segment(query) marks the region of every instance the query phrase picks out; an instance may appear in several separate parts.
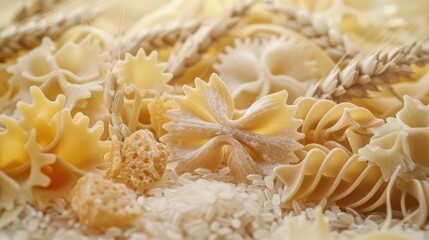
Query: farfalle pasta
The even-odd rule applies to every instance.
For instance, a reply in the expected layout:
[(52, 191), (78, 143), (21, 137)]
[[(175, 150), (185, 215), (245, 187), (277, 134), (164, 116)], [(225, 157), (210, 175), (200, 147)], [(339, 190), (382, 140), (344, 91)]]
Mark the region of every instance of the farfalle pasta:
[(89, 118), (80, 113), (72, 116), (70, 110), (65, 108), (65, 95), (59, 95), (55, 101), (51, 101), (43, 94), (42, 90), (33, 86), (30, 90), (32, 103), (18, 102), (17, 109), (22, 117), (18, 120), (1, 114), (0, 123), (5, 127), (0, 132), (0, 146), (2, 150), (0, 156), (0, 170), (8, 175), (21, 186), (27, 200), (31, 200), (35, 197), (42, 206), (54, 197), (63, 196), (73, 185), (79, 176), (85, 171), (96, 171), (103, 163), (103, 156), (109, 148), (109, 143), (100, 139), (104, 129), (100, 121), (92, 127), (89, 126)]
[(376, 165), (367, 163), (359, 159), (359, 155), (351, 155), (341, 148), (325, 151), (318, 148), (314, 148), (308, 152), (307, 156), (299, 164), (278, 166), (274, 170), (275, 175), (281, 179), (287, 187), (284, 195), (282, 201), (290, 207), (293, 200), (308, 200), (318, 202), (325, 198), (329, 201), (335, 201), (340, 207), (350, 207), (365, 212), (372, 211), (385, 204), (387, 183), (383, 180), (380, 169)]
[(213, 75), (207, 84), (198, 78), (195, 82), (196, 88), (184, 87), (185, 97), (175, 99), (179, 109), (168, 112), (172, 120), (163, 126), (169, 132), (159, 139), (165, 143), (170, 154), (169, 159), (178, 162), (177, 172), (186, 172), (203, 167), (215, 170), (224, 162), (231, 169), (231, 173), (237, 181), (245, 181), (249, 173), (269, 174), (271, 167), (280, 164), (298, 161), (293, 151), (300, 149), (300, 145), (296, 140), (303, 136), (296, 131), (302, 122), (294, 118), (296, 108), (286, 104), (287, 92), (283, 91), (263, 97), (257, 101), (244, 112), (237, 112), (231, 94), (221, 79), (217, 75)]
[(369, 129), (383, 124), (384, 120), (377, 118), (368, 110), (362, 107), (359, 107), (351, 103), (338, 103), (328, 100), (321, 100), (314, 98), (305, 97), (297, 100), (296, 102), (298, 109), (296, 117), (303, 120), (303, 124), (300, 131), (305, 134), (305, 138), (302, 140), (303, 144), (315, 143), (324, 145), (331, 148), (338, 147), (345, 148), (353, 153), (357, 153), (358, 149), (366, 145), (372, 135)]
[[(235, 41), (235, 47), (226, 47), (226, 53), (219, 56), (220, 62), (214, 66), (216, 70), (227, 85), (231, 91), (235, 102), (238, 108), (247, 108), (257, 99), (266, 95), (282, 90), (287, 90), (289, 94), (288, 102), (291, 103), (300, 96), (303, 96), (306, 90), (309, 86), (328, 73), (325, 68), (318, 63), (320, 51), (313, 43), (305, 41), (294, 35), (284, 35), (280, 37), (275, 37), (268, 39), (246, 39), (242, 41), (238, 40)], [(329, 65), (329, 58), (326, 64)]]

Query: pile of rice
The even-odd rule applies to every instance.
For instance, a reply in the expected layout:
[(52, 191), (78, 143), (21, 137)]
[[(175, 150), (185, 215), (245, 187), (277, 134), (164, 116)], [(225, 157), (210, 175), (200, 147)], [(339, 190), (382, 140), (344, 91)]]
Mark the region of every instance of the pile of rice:
[[(228, 175), (230, 169), (226, 167), (217, 172), (213, 172), (207, 169), (197, 169), (194, 174), (186, 173), (178, 177), (170, 165), (163, 179), (149, 190), (142, 196), (136, 197), (136, 201), (144, 210), (138, 225), (132, 229), (109, 228), (104, 233), (80, 225), (76, 217), (64, 199), (57, 199), (50, 208), (42, 211), (30, 205), (26, 206), (20, 217), (5, 228), (0, 233), (0, 239), (129, 239), (133, 240), (148, 239), (296, 239), (295, 231), (303, 233), (315, 228), (317, 208), (323, 209), (324, 220), (329, 228), (328, 237), (335, 239), (353, 239), (359, 236), (378, 231), (384, 226), (386, 217), (384, 213), (375, 213), (365, 216), (351, 209), (342, 210), (337, 206), (324, 200), (317, 204), (301, 202), (293, 202), (293, 209), (286, 209), (281, 207), (281, 200), (285, 187), (281, 182), (271, 176), (249, 175), (250, 185), (231, 183), (232, 177)], [(429, 239), (429, 228), (421, 229), (417, 226), (410, 225), (398, 219), (393, 219), (389, 222), (388, 231), (405, 234), (414, 239)], [(316, 239), (326, 239), (326, 236), (316, 234)]]

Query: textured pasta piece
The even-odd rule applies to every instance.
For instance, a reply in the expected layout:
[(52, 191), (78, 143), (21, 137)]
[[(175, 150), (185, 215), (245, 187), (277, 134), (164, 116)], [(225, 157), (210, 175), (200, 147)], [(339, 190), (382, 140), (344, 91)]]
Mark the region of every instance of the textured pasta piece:
[(127, 137), (124, 141), (122, 148), (120, 148), (116, 144), (108, 157), (112, 164), (112, 169), (109, 171), (108, 176), (124, 182), (131, 188), (140, 193), (150, 184), (159, 181), (162, 177), (166, 168), (168, 155), (165, 149), (165, 145), (156, 141), (152, 133), (147, 130), (138, 130)]
[(90, 173), (79, 179), (76, 185), (71, 192), (71, 208), (76, 214), (82, 224), (102, 230), (112, 227), (126, 227), (133, 226), (138, 218), (142, 210), (137, 204), (135, 198), (123, 183), (115, 183), (98, 175)]
[(224, 161), (231, 170), (231, 175), (238, 181), (246, 181), (247, 175), (253, 173), (268, 174), (275, 165), (298, 161), (293, 151), (300, 149), (301, 145), (296, 141), (303, 136), (296, 131), (302, 122), (294, 118), (296, 107), (286, 104), (287, 92), (283, 91), (263, 97), (257, 101), (246, 111), (236, 111), (232, 96), (225, 84), (217, 75), (213, 74), (207, 84), (199, 79), (195, 80), (195, 88), (184, 86), (185, 97), (175, 99), (180, 109), (167, 112), (172, 120), (163, 126), (169, 132), (159, 140), (165, 143), (170, 154), (169, 160), (179, 162), (176, 171), (181, 172), (188, 172), (198, 168), (217, 169)]
[(399, 177), (403, 180), (411, 179), (415, 178), (420, 179), (425, 179), (429, 174), (429, 164), (427, 160), (429, 153), (428, 144), (429, 146), (429, 106), (424, 105), (418, 100), (405, 96), (404, 99), (404, 107), (397, 113), (395, 118), (388, 118), (387, 123), (379, 127), (372, 129), (374, 135), (367, 146), (359, 150), (359, 153), (363, 159), (373, 163), (379, 166), (383, 174), (383, 178), (386, 180), (390, 178), (397, 167), (401, 166)]
[(316, 143), (328, 146), (331, 145), (338, 147), (344, 146), (353, 153), (357, 153), (357, 150), (367, 144), (372, 134), (369, 129), (383, 124), (384, 120), (377, 118), (368, 110), (362, 107), (359, 107), (351, 103), (342, 103), (338, 104), (329, 100), (322, 100), (314, 98), (305, 97), (299, 98), (296, 102), (298, 109), (296, 117), (303, 120), (301, 132), (305, 134), (305, 138), (301, 140), (303, 144)]
[(102, 91), (102, 87), (103, 81), (102, 77), (108, 67), (107, 54), (101, 52), (99, 45), (91, 42), (89, 38), (87, 38), (78, 44), (70, 42), (59, 48), (49, 38), (45, 38), (40, 46), (32, 50), (27, 54), (19, 58), (16, 63), (7, 69), (12, 75), (8, 82), (9, 86), (9, 92), (2, 97), (8, 101), (14, 103), (21, 101), (29, 102), (31, 99), (29, 92), (30, 86), (36, 86), (40, 87), (47, 97), (52, 100), (59, 94), (64, 94), (66, 98), (65, 108), (73, 109), (78, 101), (90, 98), (92, 93)]
[(368, 212), (378, 208), (385, 203), (387, 182), (383, 180), (380, 170), (376, 165), (367, 163), (359, 160), (359, 155), (351, 155), (342, 149), (337, 148), (327, 152), (317, 148), (310, 150), (304, 160), (296, 165), (285, 165), (274, 168), (275, 175), (284, 182), (287, 187), (282, 199), (286, 206), (290, 207), (293, 200), (301, 200), (305, 199), (310, 201), (319, 202), (323, 199), (334, 202), (341, 207), (349, 207), (360, 210), (362, 212)]
[(49, 195), (44, 193), (41, 199), (39, 195), (38, 201), (46, 203), (58, 193), (64, 193), (75, 183), (76, 177), (84, 171), (95, 171), (97, 167), (103, 164), (103, 157), (109, 148), (109, 142), (99, 140), (104, 131), (103, 124), (99, 122), (90, 128), (88, 118), (82, 114), (76, 114), (72, 117), (70, 110), (64, 108), (66, 100), (64, 95), (59, 95), (55, 101), (51, 101), (43, 94), (42, 90), (33, 86), (30, 90), (33, 103), (18, 102), (17, 109), (22, 117), (17, 120), (4, 115), (0, 116), (0, 123), (6, 128), (0, 132), (0, 149), (2, 149), (0, 156), (1, 170), (8, 174), (22, 185), (29, 199), (33, 196), (34, 187), (42, 188), (51, 191)]
[(119, 72), (121, 76), (119, 80), (119, 84), (124, 87), (126, 92), (130, 93), (131, 90), (135, 88), (139, 90), (155, 90), (159, 92), (167, 92), (172, 91), (172, 86), (168, 85), (168, 81), (172, 78), (172, 73), (166, 73), (167, 63), (158, 63), (158, 55), (157, 51), (152, 51), (148, 57), (144, 50), (140, 49), (135, 57), (130, 54), (126, 54), (125, 59), (118, 64)]
[(298, 38), (293, 35), (286, 35), (279, 37), (266, 40), (256, 40), (245, 39), (244, 41), (236, 40), (234, 48), (226, 47), (226, 54), (221, 54), (219, 57), (221, 63), (214, 66), (216, 70), (232, 92), (237, 108), (247, 108), (257, 99), (266, 95), (282, 90), (287, 90), (289, 94), (289, 103), (291, 103), (300, 96), (303, 96), (308, 87), (327, 74), (327, 70), (318, 65), (317, 61), (320, 57), (317, 54), (324, 54), (312, 43)]
[(151, 101), (148, 105), (148, 109), (150, 117), (150, 122), (151, 126), (154, 131), (157, 138), (159, 138), (167, 133), (167, 132), (163, 127), (164, 124), (172, 120), (171, 119), (167, 114), (167, 111), (177, 109), (177, 105), (173, 100), (163, 97)]

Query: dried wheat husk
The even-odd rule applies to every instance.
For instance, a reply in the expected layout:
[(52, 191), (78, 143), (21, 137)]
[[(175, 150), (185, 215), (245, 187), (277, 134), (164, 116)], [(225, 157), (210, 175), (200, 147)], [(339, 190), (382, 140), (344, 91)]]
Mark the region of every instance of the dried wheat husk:
[(2, 50), (0, 52), (0, 62), (4, 61), (9, 58), (17, 55), (21, 51), (31, 49), (39, 45), (44, 37), (49, 37), (52, 39), (56, 39), (65, 31), (71, 27), (77, 25), (83, 20), (87, 21), (93, 18), (103, 10), (103, 6), (94, 6), (83, 9), (79, 6), (68, 9), (62, 9), (54, 14), (35, 18), (22, 23), (9, 26), (0, 30), (0, 46)]
[(28, 4), (23, 6), (15, 15), (13, 19), (13, 22), (17, 23), (30, 18), (31, 17), (37, 16), (49, 9), (52, 9), (64, 0), (33, 0)]
[(221, 17), (213, 20), (201, 25), (193, 35), (189, 36), (182, 46), (172, 53), (171, 57), (169, 58), (167, 71), (173, 74), (174, 78), (170, 81), (173, 82), (184, 73), (187, 68), (197, 63), (202, 56), (217, 39), (224, 35), (236, 25), (241, 17), (245, 15), (254, 2), (254, 0), (247, 0), (234, 5), (232, 9), (228, 13)]
[(409, 78), (414, 72), (412, 65), (422, 66), (429, 63), (429, 43), (413, 43), (402, 48), (393, 49), (389, 51), (381, 51), (364, 57), (358, 56), (353, 59), (342, 69), (338, 66), (333, 69), (330, 74), (308, 90), (306, 95), (321, 98), (334, 100), (338, 102), (343, 102), (352, 98), (362, 98), (368, 96), (368, 91), (378, 91), (380, 86), (384, 86), (390, 88), (391, 83), (403, 77)]
[(274, 5), (268, 2), (267, 7), (271, 12), (284, 14), (287, 18), (286, 20), (281, 22), (281, 25), (299, 32), (316, 43), (320, 47), (326, 51), (335, 62), (341, 60), (342, 64), (346, 63), (359, 53), (359, 47), (340, 31), (338, 27), (328, 23), (321, 15), (311, 13), (303, 9), (296, 9), (295, 7), (286, 5)]

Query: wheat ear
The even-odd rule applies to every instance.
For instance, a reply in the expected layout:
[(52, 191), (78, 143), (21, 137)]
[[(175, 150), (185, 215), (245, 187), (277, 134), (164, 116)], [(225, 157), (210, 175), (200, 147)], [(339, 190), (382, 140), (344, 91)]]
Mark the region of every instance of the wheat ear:
[(53, 8), (63, 0), (33, 0), (28, 4), (22, 7), (13, 18), (13, 22), (17, 23), (30, 18), (31, 17), (38, 15), (48, 9), (52, 9)]
[(147, 54), (156, 49), (175, 45), (178, 42), (184, 41), (191, 35), (196, 32), (199, 27), (201, 26), (202, 22), (198, 21), (190, 21), (182, 24), (178, 23), (174, 23), (167, 25), (156, 26), (142, 31), (126, 39), (120, 41), (120, 42), (117, 46), (113, 48), (113, 56), (120, 56), (122, 59), (125, 55), (125, 53), (129, 53), (135, 55), (140, 48), (144, 48)]
[(123, 143), (123, 140), (131, 134), (129, 128), (124, 124), (120, 115), (121, 110), (124, 102), (124, 95), (123, 90), (119, 88), (117, 81), (118, 77), (116, 73), (109, 72), (106, 76), (106, 86), (104, 90), (104, 102), (109, 111), (111, 116), (108, 129), (109, 129), (109, 133), (110, 137), (116, 136), (119, 143)]
[(183, 74), (187, 68), (195, 64), (216, 40), (223, 35), (238, 23), (238, 19), (246, 13), (249, 8), (253, 5), (254, 1), (252, 0), (241, 1), (233, 7), (228, 13), (221, 17), (201, 25), (196, 32), (187, 39), (180, 48), (172, 54), (168, 62), (167, 71), (173, 74), (173, 79), (169, 82), (171, 83)]
[(275, 5), (270, 2), (267, 3), (267, 8), (273, 12), (283, 14), (287, 16), (287, 19), (280, 24), (295, 31), (299, 32), (316, 43), (320, 47), (325, 50), (332, 59), (336, 62), (340, 60), (344, 63), (346, 63), (359, 53), (359, 47), (344, 35), (341, 32), (338, 28), (329, 23), (321, 16), (316, 14), (312, 14), (304, 10), (299, 10), (291, 6), (285, 5)]
[(101, 12), (102, 8), (96, 7), (92, 9), (84, 10), (77, 8), (71, 10), (59, 12), (52, 16), (43, 17), (35, 19), (31, 19), (28, 21), (21, 24), (16, 24), (0, 30), (0, 47), (3, 51), (0, 51), (0, 61), (4, 61), (6, 59), (17, 55), (18, 51), (31, 49), (39, 45), (43, 37), (47, 36), (53, 39), (58, 38), (64, 31), (80, 22), (82, 18), (89, 19), (94, 18), (97, 14)]
[(387, 52), (379, 52), (361, 58), (357, 57), (353, 59), (342, 69), (335, 67), (328, 76), (309, 89), (306, 94), (308, 96), (331, 99), (338, 102), (342, 102), (351, 98), (355, 98), (366, 97), (368, 90), (377, 91), (379, 86), (385, 86), (389, 87), (394, 80), (404, 76), (407, 77), (414, 73), (412, 65), (422, 66), (429, 63), (429, 43), (414, 43), (404, 47), (391, 50)]

